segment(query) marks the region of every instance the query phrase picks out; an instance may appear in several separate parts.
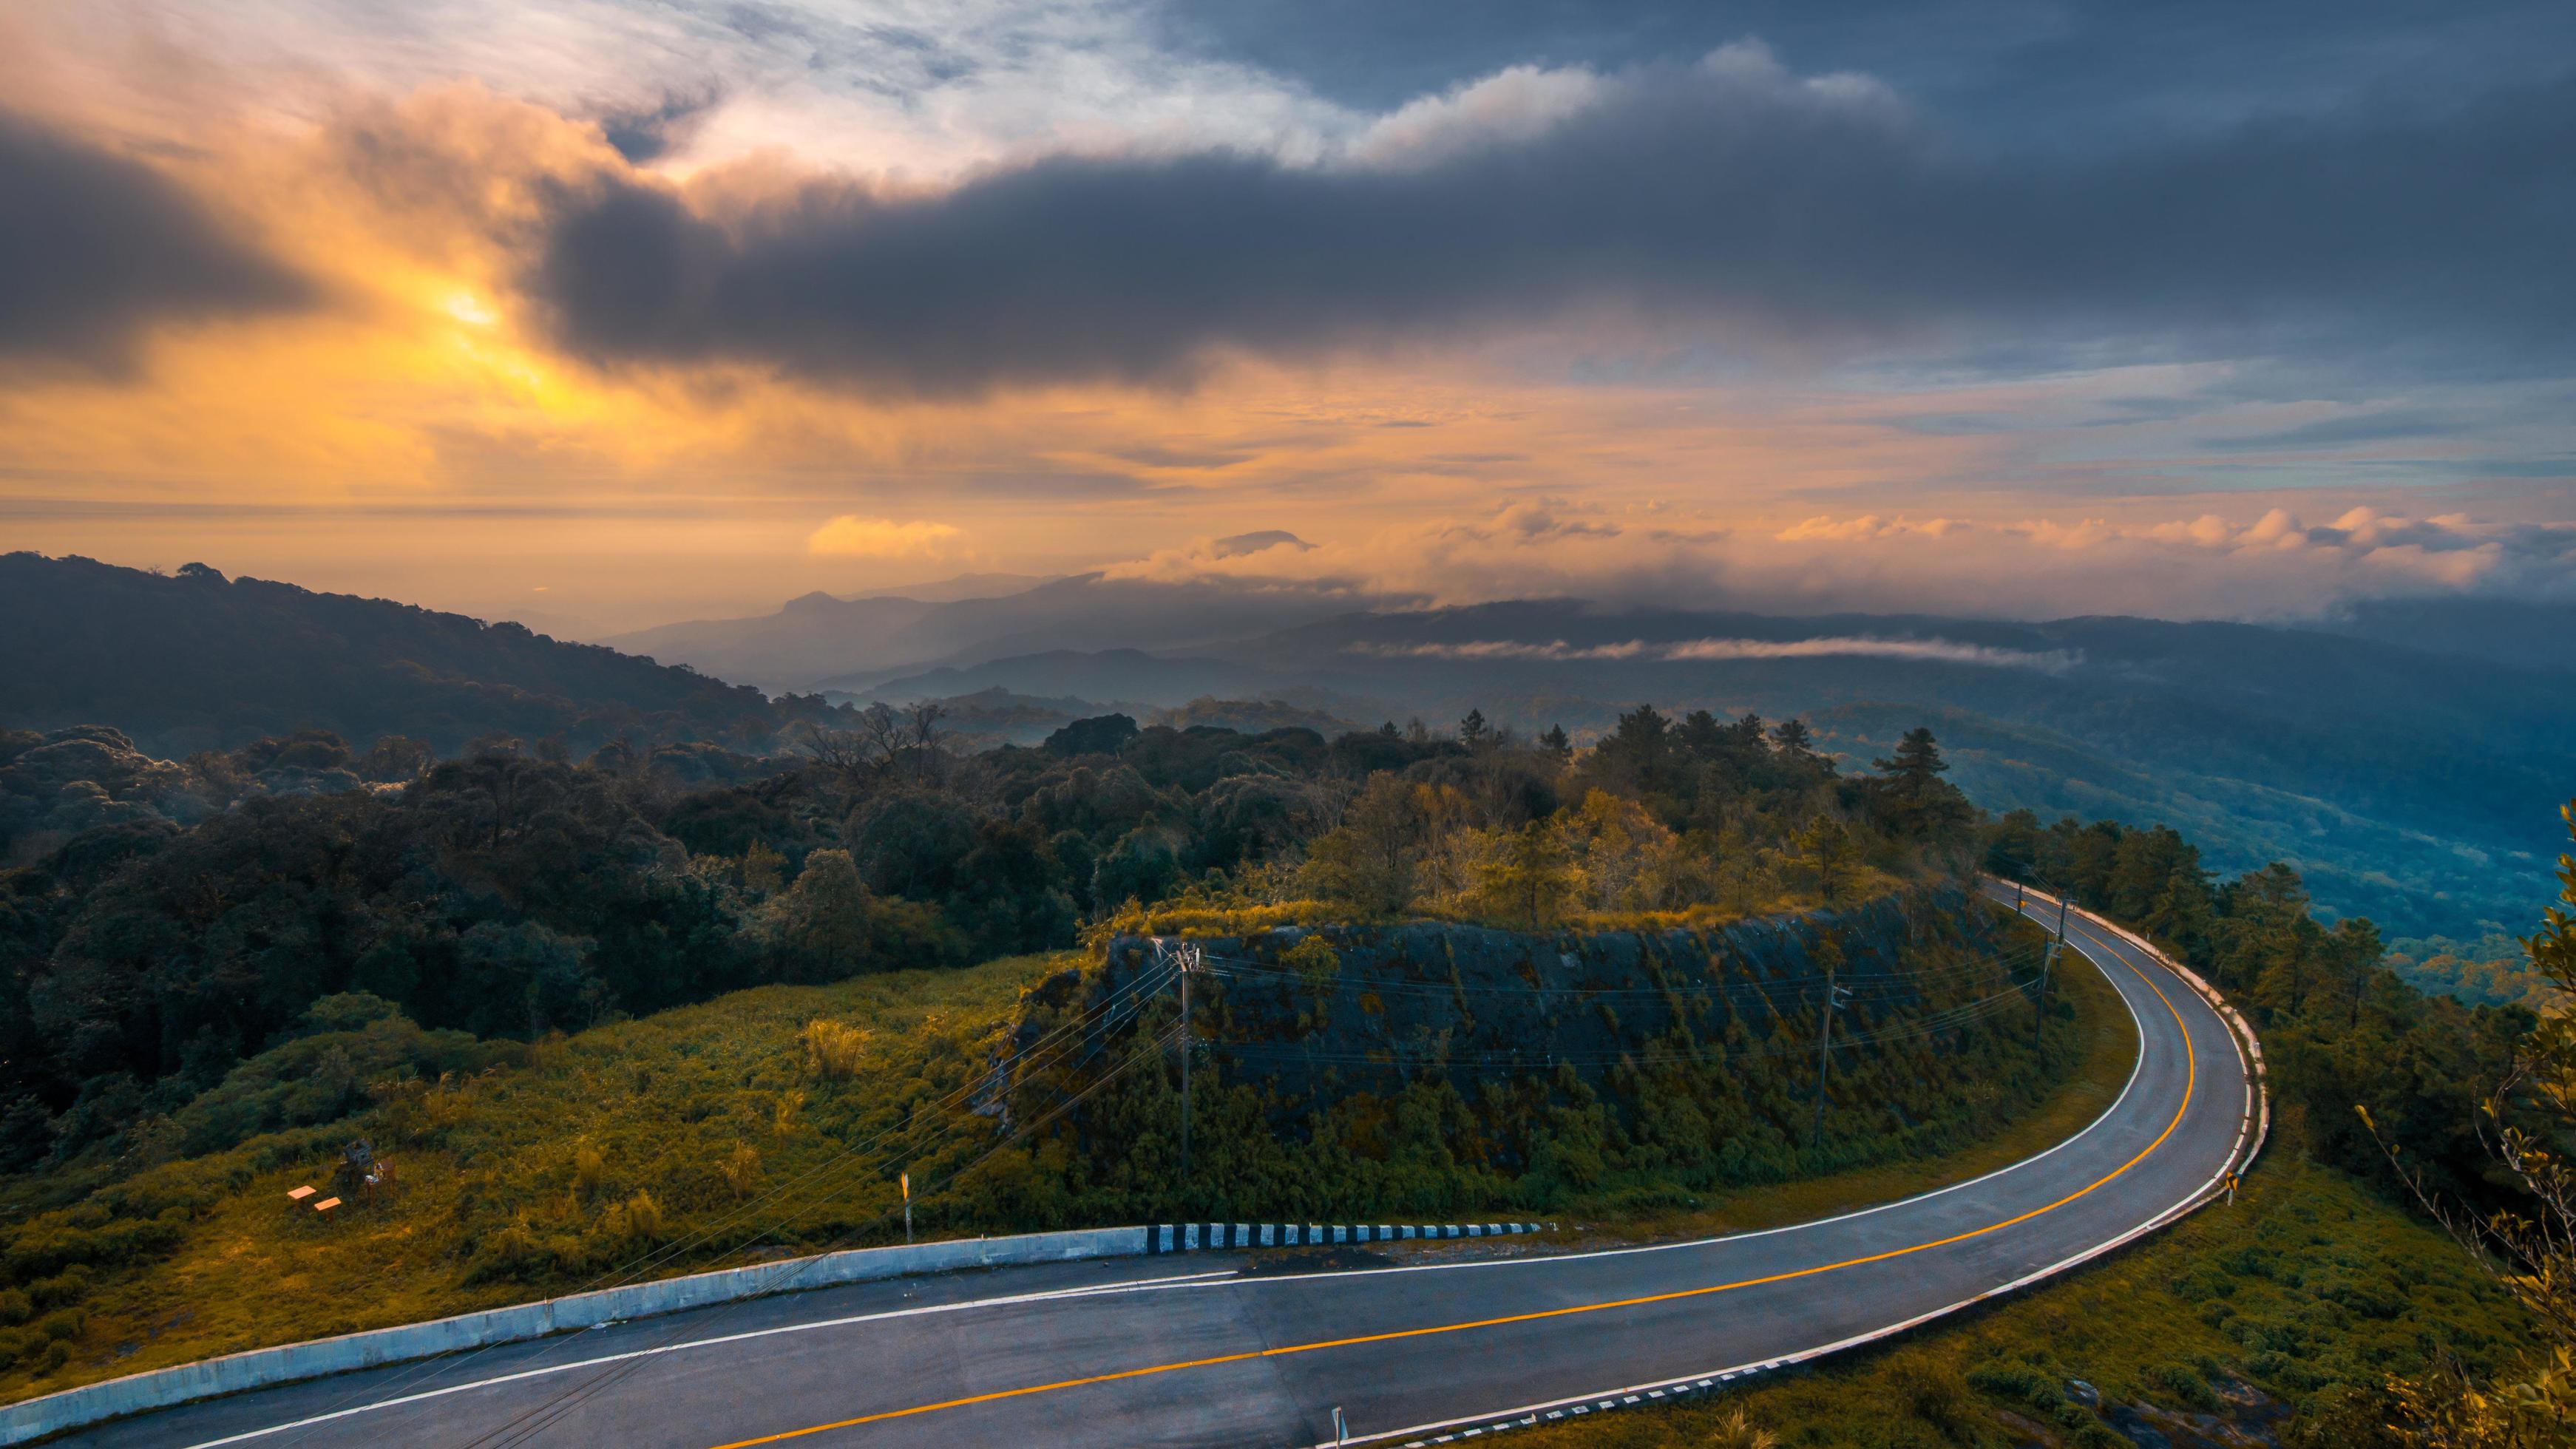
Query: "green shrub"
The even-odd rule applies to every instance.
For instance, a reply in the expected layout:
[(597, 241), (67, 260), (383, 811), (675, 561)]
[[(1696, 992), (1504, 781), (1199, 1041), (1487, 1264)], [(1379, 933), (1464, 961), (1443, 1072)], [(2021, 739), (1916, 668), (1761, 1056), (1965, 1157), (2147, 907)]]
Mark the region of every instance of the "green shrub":
[(2194, 1408), (2214, 1412), (2222, 1407), (2221, 1401), (2201, 1372), (2193, 1366), (2168, 1362), (2151, 1370), (2149, 1376), (2153, 1382)]
[(93, 1279), (92, 1270), (85, 1264), (74, 1264), (55, 1276), (38, 1280), (28, 1285), (24, 1298), (31, 1299), (36, 1310), (47, 1310), (67, 1306), (76, 1302), (86, 1294)]
[(2067, 1402), (2055, 1382), (2047, 1375), (2026, 1364), (2001, 1363), (1981, 1365), (1967, 1374), (1967, 1382), (1975, 1389), (2052, 1414)]
[(1943, 1359), (1923, 1356), (1901, 1358), (1891, 1363), (1889, 1373), (1891, 1384), (1906, 1410), (1953, 1440), (1973, 1441), (1982, 1417), (1970, 1394), (1968, 1382), (1954, 1365)]
[(47, 1339), (62, 1341), (77, 1339), (87, 1328), (87, 1316), (81, 1309), (65, 1308), (46, 1314), (35, 1321), (34, 1328)]

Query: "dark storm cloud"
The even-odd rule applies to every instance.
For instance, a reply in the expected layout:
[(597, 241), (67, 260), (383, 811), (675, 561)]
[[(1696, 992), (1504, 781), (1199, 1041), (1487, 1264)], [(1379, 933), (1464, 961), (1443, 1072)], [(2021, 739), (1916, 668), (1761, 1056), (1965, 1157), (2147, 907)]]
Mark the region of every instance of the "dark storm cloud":
[(125, 363), (140, 334), (153, 324), (293, 308), (310, 299), (303, 280), (234, 239), (196, 203), (149, 166), (56, 133), (32, 120), (0, 112), (0, 361), (38, 360), (112, 369)]
[(711, 87), (696, 92), (666, 94), (653, 107), (609, 112), (599, 119), (605, 140), (630, 163), (641, 164), (656, 160), (688, 140), (703, 124), (722, 100), (721, 90)]
[(1283, 356), (1546, 320), (1592, 303), (1635, 308), (1743, 344), (1829, 348), (1920, 338), (2093, 346), (2131, 338), (2234, 351), (2475, 352), (2484, 367), (2564, 363), (2576, 304), (2565, 259), (2576, 225), (2576, 83), (2532, 87), (2437, 112), (2346, 111), (2088, 156), (2007, 157), (1957, 147), (1869, 88), (1808, 85), (1740, 56), (1735, 64), (1629, 71), (1572, 117), (1509, 140), (1451, 135), (1407, 152), (1313, 167), (1240, 154), (1047, 158), (931, 195), (886, 196), (831, 179), (723, 215), (703, 215), (658, 181), (612, 178), (565, 210), (529, 280), (569, 348), (602, 362), (746, 360), (810, 377), (892, 389), (963, 393), (1012, 382), (1181, 379), (1210, 352), (1234, 347)]
[(2251, 114), (2316, 108), (2387, 92), (2456, 96), (2563, 75), (2576, 35), (2576, 11), (2559, 0), (2481, 0), (2477, 5), (2428, 5), (2419, 0), (2157, 0), (1839, 0), (1427, 0), (1149, 0), (1165, 42), (1184, 53), (1259, 67), (1360, 109), (1385, 109), (1515, 64), (1586, 65), (1608, 70), (1690, 55), (1758, 35), (1803, 72), (1850, 70), (1881, 77), (1973, 134), (2072, 146), (2148, 129), (2220, 125)]

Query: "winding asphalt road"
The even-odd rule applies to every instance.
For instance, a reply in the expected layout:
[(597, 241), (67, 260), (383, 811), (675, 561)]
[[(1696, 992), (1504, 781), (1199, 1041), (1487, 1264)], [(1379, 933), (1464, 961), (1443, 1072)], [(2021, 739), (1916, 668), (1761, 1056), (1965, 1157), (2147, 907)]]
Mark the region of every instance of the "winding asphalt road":
[(485, 1351), (461, 1362), (379, 1370), (173, 1409), (69, 1438), (88, 1445), (672, 1445), (1309, 1445), (1334, 1442), (1337, 1406), (1353, 1443), (1430, 1441), (1511, 1420), (1585, 1412), (1860, 1342), (2065, 1268), (2172, 1218), (2220, 1184), (2246, 1145), (2253, 1096), (2244, 1054), (2221, 1015), (2151, 956), (2095, 923), (2071, 916), (2069, 942), (2104, 971), (2139, 1024), (2140, 1060), (2120, 1099), (2079, 1135), (2007, 1169), (1927, 1195), (1787, 1229), (1651, 1247), (1250, 1277), (1240, 1253), (1066, 1264), (864, 1285), (746, 1303)]

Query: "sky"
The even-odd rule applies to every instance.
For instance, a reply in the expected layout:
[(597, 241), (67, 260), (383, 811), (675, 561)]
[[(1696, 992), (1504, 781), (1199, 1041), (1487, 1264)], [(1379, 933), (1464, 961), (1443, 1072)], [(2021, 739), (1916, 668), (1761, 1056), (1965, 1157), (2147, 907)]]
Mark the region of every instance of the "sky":
[(2576, 597), (2576, 9), (2550, 4), (1709, 3), (1705, 0), (943, 0), (206, 0), (35, 0), (0, 11), (0, 545), (169, 569), (185, 562), (523, 621), (576, 637), (978, 572), (1203, 578), (1430, 603), (1544, 595), (1735, 608), (2296, 618), (2391, 594)]

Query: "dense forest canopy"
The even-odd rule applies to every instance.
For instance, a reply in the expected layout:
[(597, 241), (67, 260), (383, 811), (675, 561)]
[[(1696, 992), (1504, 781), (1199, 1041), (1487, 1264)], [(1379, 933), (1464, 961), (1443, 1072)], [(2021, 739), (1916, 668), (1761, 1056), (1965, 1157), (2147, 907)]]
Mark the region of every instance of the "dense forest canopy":
[(1973, 809), (1948, 785), (1928, 730), (1857, 778), (1814, 752), (1803, 726), (1636, 709), (1597, 747), (1577, 753), (1559, 733), (1524, 741), (1471, 715), (1454, 732), (1171, 729), (1111, 716), (1071, 724), (1040, 746), (961, 754), (947, 748), (936, 709), (863, 712), (850, 729), (811, 727), (797, 756), (744, 756), (706, 745), (604, 746), (577, 764), (549, 745), (485, 748), (450, 760), (400, 736), (359, 751), (319, 730), (168, 763), (99, 726), (0, 735), (0, 1130), (0, 1159), (12, 1167), (174, 1129), (201, 1143), (223, 1135), (190, 1109), (247, 1061), (311, 1031), (316, 1003), (363, 996), (428, 1031), (524, 1040), (768, 981), (805, 981), (1071, 945), (1088, 921), (1102, 932), (1177, 909), (1207, 919), (1439, 917), (1513, 925), (1697, 923), (1854, 899), (1903, 877), (1954, 872), (1973, 857)]
[[(1976, 868), (2052, 884), (2167, 941), (2245, 1001), (2320, 1098), (2367, 1100), (2453, 1162), (2474, 1087), (2530, 1018), (2425, 997), (2394, 974), (2368, 921), (2319, 922), (2295, 873), (2279, 865), (2220, 883), (2176, 832), (1982, 815), (1947, 782), (1938, 742), (1920, 727), (1856, 775), (1818, 751), (1805, 723), (1633, 708), (1594, 746), (1496, 728), (1472, 711), (1452, 729), (1392, 725), (1344, 734), (1140, 726), (1121, 714), (1074, 722), (1035, 747), (954, 750), (934, 705), (904, 713), (880, 707), (805, 728), (792, 756), (609, 742), (578, 763), (553, 743), (490, 745), (451, 759), (399, 736), (364, 751), (317, 730), (169, 763), (99, 726), (0, 737), (0, 1161), (13, 1168), (161, 1140), (203, 1148), (287, 1115), (325, 1118), (362, 1102), (359, 1086), (290, 1106), (235, 1079), (275, 1076), (264, 1056), (320, 1031), (316, 1011), (398, 1018), (421, 1070), (466, 1043), (523, 1041), (771, 981), (804, 982), (1056, 948), (1122, 931), (1229, 933), (1294, 922), (1438, 919), (1529, 930), (1690, 928), (1807, 907), (1837, 907)], [(2339, 1161), (2361, 1150), (2321, 1106), (2318, 1133)]]
[[(1275, 925), (1342, 924), (1256, 959), (1297, 979), (1272, 1001), (1245, 983), (1212, 982), (1211, 1009), (1262, 1027), (1212, 1057), (1200, 1100), (1204, 1175), (1175, 1195), (1172, 1081), (1141, 1071), (1015, 1147), (983, 1116), (950, 1123), (962, 1182), (942, 1221), (974, 1231), (1198, 1208), (1464, 1211), (1492, 1203), (1659, 1202), (1968, 1143), (2053, 1089), (2076, 1027), (2060, 1003), (2032, 1052), (2024, 1014), (1883, 1056), (1854, 1052), (1846, 1086), (1805, 1132), (1812, 1079), (1802, 1057), (1768, 1062), (1750, 1022), (1701, 1023), (1727, 1045), (1724, 1063), (1630, 1059), (1537, 1072), (1481, 1069), (1478, 1044), (1389, 1078), (1368, 1052), (1325, 1063), (1321, 1012), (1356, 1030), (1396, 959), (1374, 945), (1426, 932), (1590, 942), (1697, 940), (1792, 911), (1855, 918), (1982, 870), (2051, 887), (2149, 933), (2224, 986), (2265, 1040), (2284, 1147), (2357, 1176), (2385, 1171), (2365, 1120), (2446, 1200), (2511, 1207), (2473, 1126), (2535, 1024), (2525, 1006), (2472, 1006), (2411, 987), (2367, 920), (2321, 916), (2285, 865), (2220, 879), (2177, 831), (1980, 812), (1954, 788), (1933, 731), (1913, 726), (1857, 771), (1822, 751), (1807, 723), (1633, 707), (1593, 744), (1495, 727), (1486, 717), (1345, 732), (1147, 725), (1117, 713), (1074, 721), (1035, 746), (959, 749), (937, 707), (877, 708), (809, 721), (786, 753), (610, 739), (576, 761), (562, 738), (488, 740), (457, 754), (396, 734), (366, 744), (312, 729), (167, 761), (102, 725), (0, 734), (0, 1171), (25, 1175), (6, 1270), (48, 1324), (78, 1310), (93, 1271), (148, 1271), (224, 1200), (208, 1183), (369, 1130), (419, 1147), (482, 1092), (542, 1071), (553, 1036), (766, 983), (822, 983), (1151, 934), (1284, 942)], [(483, 1226), (461, 1282), (556, 1285), (653, 1237), (658, 1200), (582, 1189), (586, 1148), (571, 1145), (572, 1190), (529, 1221), (505, 1220), (525, 1198), (485, 1164), (458, 1207)], [(871, 1050), (860, 1031), (808, 1022), (803, 1069), (825, 1082)], [(965, 1092), (992, 1060), (962, 1027), (921, 1068)], [(60, 1367), (68, 1341), (37, 1324), (0, 1331), (0, 1357)], [(1079, 1005), (1053, 982), (1019, 1001), (1015, 1040)], [(855, 1090), (817, 1098), (834, 1122), (909, 1109)], [(1013, 1088), (1021, 1112), (1080, 1087), (1039, 1073)], [(877, 1222), (857, 1206), (797, 1241), (828, 1244)], [(757, 1151), (736, 1147), (721, 1180), (756, 1180)], [(1168, 1022), (1151, 1011), (1133, 1024), (1139, 1049)]]

